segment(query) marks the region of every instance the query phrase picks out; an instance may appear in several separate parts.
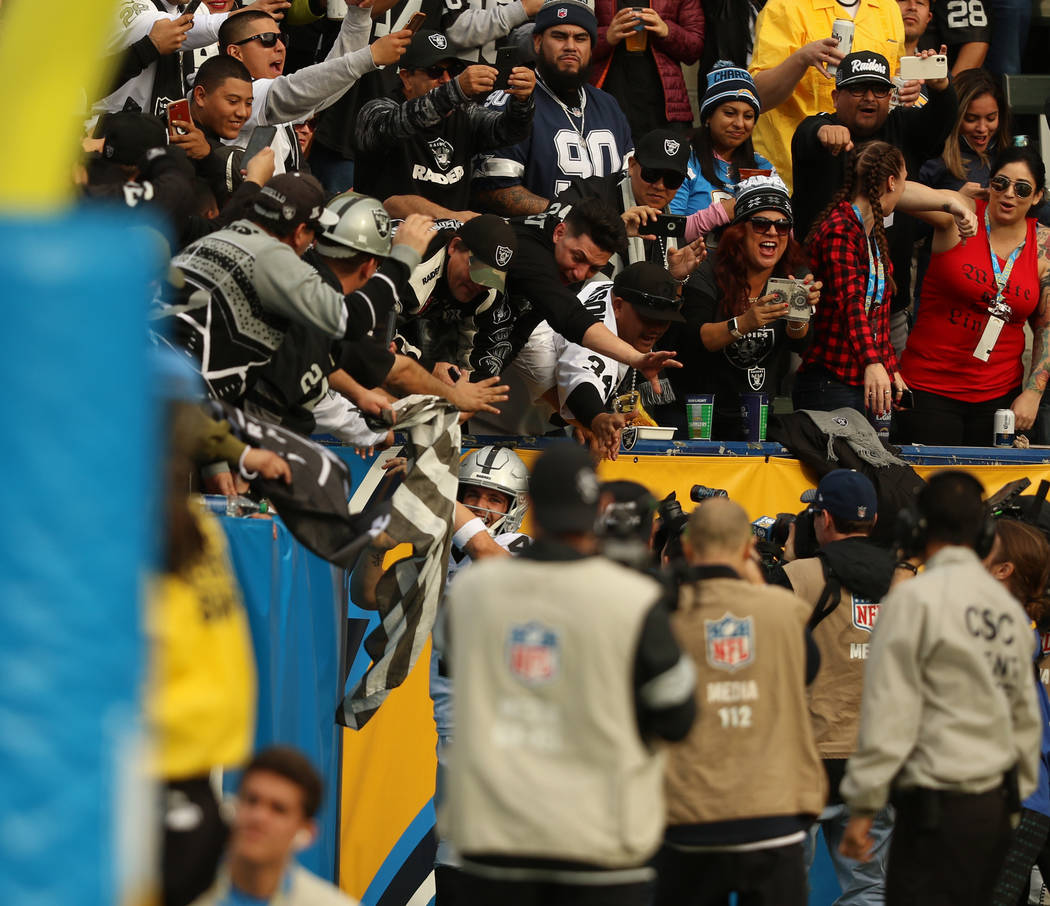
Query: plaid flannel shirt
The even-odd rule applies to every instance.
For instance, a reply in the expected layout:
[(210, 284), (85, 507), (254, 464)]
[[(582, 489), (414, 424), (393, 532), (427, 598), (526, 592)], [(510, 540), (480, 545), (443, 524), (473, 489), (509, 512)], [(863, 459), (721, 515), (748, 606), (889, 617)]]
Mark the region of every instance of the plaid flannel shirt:
[[(842, 202), (830, 212), (818, 229), (809, 247), (811, 266), (816, 279), (823, 281), (820, 301), (813, 316), (813, 340), (803, 358), (803, 368), (824, 368), (842, 382), (854, 386), (863, 386), (866, 365), (882, 363), (891, 375), (900, 369), (890, 341), (889, 309), (890, 293), (887, 289), (880, 304), (864, 312), (869, 274), (869, 255), (866, 235), (850, 203)], [(887, 284), (892, 273), (892, 263), (888, 259), (884, 263)]]

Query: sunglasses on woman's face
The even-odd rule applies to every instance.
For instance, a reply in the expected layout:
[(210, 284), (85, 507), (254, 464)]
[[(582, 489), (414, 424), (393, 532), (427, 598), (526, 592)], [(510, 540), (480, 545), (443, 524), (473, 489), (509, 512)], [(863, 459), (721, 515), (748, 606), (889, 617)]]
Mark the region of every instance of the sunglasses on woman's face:
[(1018, 198), (1026, 198), (1033, 194), (1034, 188), (1032, 184), (1023, 180), (1012, 180), (1005, 176), (1000, 175), (990, 179), (990, 187), (999, 192), (1006, 192), (1013, 184), (1014, 192)]
[(783, 236), (789, 233), (793, 225), (791, 219), (781, 219), (777, 220), (761, 217), (752, 217), (748, 221), (755, 232), (761, 234), (768, 234), (772, 228), (777, 234)]
[(662, 180), (666, 189), (675, 190), (681, 186), (684, 180), (685, 176), (677, 172), (641, 167), (640, 174), (642, 180), (650, 185)]
[(262, 47), (269, 49), (274, 47), (279, 40), (283, 46), (287, 44), (287, 38), (285, 34), (281, 32), (271, 32), (258, 34), (232, 43), (236, 46), (240, 46), (245, 45), (253, 41), (258, 41)]

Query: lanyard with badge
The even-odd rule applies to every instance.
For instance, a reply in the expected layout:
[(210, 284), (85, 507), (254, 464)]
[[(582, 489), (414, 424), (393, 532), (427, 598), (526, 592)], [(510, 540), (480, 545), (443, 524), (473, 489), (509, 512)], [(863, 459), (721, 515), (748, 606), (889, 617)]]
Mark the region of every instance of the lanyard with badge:
[(977, 345), (973, 352), (973, 357), (984, 362), (988, 361), (1003, 328), (1013, 314), (1012, 308), (1003, 298), (1007, 286), (1015, 263), (1025, 246), (1027, 237), (1011, 252), (1004, 269), (1000, 270), (998, 258), (992, 247), (989, 215), (986, 207), (984, 215), (984, 220), (993, 273), (996, 285), (996, 296), (988, 307), (989, 319)]
[[(865, 231), (866, 240), (868, 249), (868, 259), (869, 271), (864, 302), (865, 314), (870, 317), (871, 309), (881, 305), (883, 301), (885, 292), (885, 274), (884, 265), (877, 245), (872, 245), (871, 239)], [(863, 216), (857, 205), (851, 206), (863, 230), (864, 226)], [(873, 338), (877, 340), (873, 329)]]

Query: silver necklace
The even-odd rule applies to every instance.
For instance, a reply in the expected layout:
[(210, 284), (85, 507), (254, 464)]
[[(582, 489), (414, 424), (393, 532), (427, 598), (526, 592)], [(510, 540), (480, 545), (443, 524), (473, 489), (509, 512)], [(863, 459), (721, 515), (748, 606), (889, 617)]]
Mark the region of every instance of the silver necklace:
[[(555, 101), (562, 110), (574, 131), (583, 138), (585, 134), (585, 116), (586, 94), (583, 88), (579, 89), (580, 101), (579, 107), (569, 107), (547, 87), (539, 76), (537, 76), (537, 84), (551, 99)], [(578, 127), (572, 117), (578, 117), (580, 122)]]

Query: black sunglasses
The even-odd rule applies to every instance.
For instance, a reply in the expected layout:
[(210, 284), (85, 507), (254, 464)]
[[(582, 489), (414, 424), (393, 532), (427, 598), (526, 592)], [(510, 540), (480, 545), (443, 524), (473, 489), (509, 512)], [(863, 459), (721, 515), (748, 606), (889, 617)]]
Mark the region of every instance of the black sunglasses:
[(685, 176), (677, 172), (641, 167), (640, 175), (642, 180), (647, 183), (652, 184), (662, 180), (666, 189), (676, 190), (684, 183)]
[(1034, 191), (1034, 187), (1029, 182), (1022, 180), (1014, 180), (1002, 175), (998, 175), (990, 180), (990, 186), (999, 192), (1006, 192), (1012, 184), (1014, 189), (1014, 192), (1018, 198), (1028, 198)]
[(774, 220), (758, 216), (749, 218), (749, 222), (754, 232), (762, 234), (769, 233), (771, 228), (775, 230), (778, 235), (787, 235), (791, 230), (793, 223), (791, 219), (786, 219)]
[(847, 86), (845, 90), (854, 98), (862, 98), (869, 90), (875, 98), (879, 99), (886, 98), (890, 93), (891, 87), (880, 84), (875, 84), (867, 83), (862, 85)]
[(453, 61), (446, 64), (436, 64), (422, 69), (430, 79), (440, 79), (444, 73), (448, 73), (450, 78), (454, 78), (461, 74), (466, 68), (466, 64)]
[(253, 41), (258, 41), (262, 47), (269, 49), (274, 47), (279, 40), (283, 45), (287, 45), (287, 36), (281, 32), (270, 32), (268, 33), (262, 33), (237, 41), (231, 43), (235, 46), (240, 46), (245, 45)]

